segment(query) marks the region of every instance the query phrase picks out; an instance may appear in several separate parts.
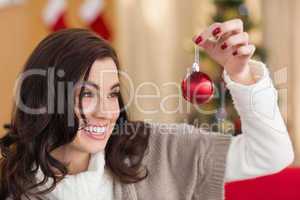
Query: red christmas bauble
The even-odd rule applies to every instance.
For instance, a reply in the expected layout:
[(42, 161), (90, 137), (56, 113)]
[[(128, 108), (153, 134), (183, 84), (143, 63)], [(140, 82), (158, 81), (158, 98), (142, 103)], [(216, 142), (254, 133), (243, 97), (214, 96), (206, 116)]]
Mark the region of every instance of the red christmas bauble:
[(193, 72), (186, 78), (182, 81), (182, 86), (181, 84), (183, 97), (188, 101), (192, 103), (200, 104), (204, 104), (208, 102), (213, 97), (214, 91), (213, 83), (211, 79), (210, 79), (208, 75), (202, 72), (198, 71), (199, 72)]

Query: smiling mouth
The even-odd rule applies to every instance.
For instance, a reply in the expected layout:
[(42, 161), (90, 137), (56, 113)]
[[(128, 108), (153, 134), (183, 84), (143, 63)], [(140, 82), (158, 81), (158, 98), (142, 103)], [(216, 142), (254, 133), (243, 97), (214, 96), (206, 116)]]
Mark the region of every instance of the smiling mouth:
[(104, 133), (106, 133), (108, 129), (108, 125), (104, 126), (98, 126), (88, 125), (83, 127), (82, 127), (78, 130), (83, 130), (86, 135), (93, 139), (102, 140), (104, 139), (106, 134)]

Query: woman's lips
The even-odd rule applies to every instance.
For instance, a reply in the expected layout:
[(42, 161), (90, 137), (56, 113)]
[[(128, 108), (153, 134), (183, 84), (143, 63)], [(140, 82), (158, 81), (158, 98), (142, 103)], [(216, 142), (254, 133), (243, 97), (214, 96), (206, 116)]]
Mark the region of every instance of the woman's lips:
[(108, 128), (108, 126), (88, 126), (81, 128), (84, 134), (85, 135), (92, 139), (98, 140), (102, 140), (105, 139)]
[(91, 134), (91, 133), (84, 130), (83, 130), (85, 135), (92, 139), (97, 140), (104, 140), (106, 136), (106, 133), (100, 134), (102, 135)]

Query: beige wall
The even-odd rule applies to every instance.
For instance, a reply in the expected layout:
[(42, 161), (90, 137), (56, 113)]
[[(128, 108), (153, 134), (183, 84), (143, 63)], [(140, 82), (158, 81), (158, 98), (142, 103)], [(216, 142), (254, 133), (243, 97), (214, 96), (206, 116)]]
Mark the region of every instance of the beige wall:
[[(282, 108), (286, 107), (287, 121), (289, 131), (292, 137), (296, 153), (295, 165), (300, 165), (300, 103), (299, 105), (300, 89), (299, 79), (300, 71), (300, 59), (299, 55), (300, 49), (300, 40), (298, 36), (300, 35), (300, 1), (296, 0), (288, 0), (284, 1), (280, 0), (265, 0), (263, 1), (264, 42), (268, 50), (268, 63), (270, 68), (274, 75), (279, 74), (284, 77), (285, 82), (281, 84), (276, 85), (279, 90)], [(279, 73), (281, 69), (283, 73)]]
[(36, 1), (32, 1), (23, 5), (4, 8), (0, 9), (0, 23), (1, 27), (0, 38), (0, 76), (1, 80), (0, 89), (1, 93), (0, 114), (0, 126), (1, 124), (0, 134), (3, 134), (2, 124), (9, 121), (12, 102), (12, 92), (15, 79), (24, 62), (36, 43), (38, 39), (42, 38), (46, 33), (46, 31), (42, 25), (38, 11), (41, 7), (41, 1)]
[[(121, 59), (123, 68), (129, 73), (130, 77), (134, 77), (134, 85), (137, 91), (142, 82), (151, 82), (152, 84), (145, 85), (144, 90), (148, 91), (147, 95), (158, 96), (149, 100), (149, 98), (136, 98), (137, 102), (130, 108), (130, 118), (138, 120), (150, 120), (164, 122), (173, 122), (182, 119), (184, 115), (167, 114), (164, 110), (175, 110), (178, 104), (178, 98), (169, 99), (165, 101), (167, 103), (161, 103), (163, 98), (170, 94), (176, 94), (180, 95), (180, 93), (175, 85), (166, 85), (167, 82), (179, 83), (184, 75), (186, 68), (191, 64), (192, 58), (190, 50), (192, 46), (191, 42), (192, 32), (192, 12), (189, 13), (190, 5), (182, 1), (164, 0), (143, 1), (133, 0), (129, 1), (117, 0), (117, 30), (116, 41)], [(183, 104), (187, 103), (181, 99)], [(160, 87), (155, 90), (155, 86)]]

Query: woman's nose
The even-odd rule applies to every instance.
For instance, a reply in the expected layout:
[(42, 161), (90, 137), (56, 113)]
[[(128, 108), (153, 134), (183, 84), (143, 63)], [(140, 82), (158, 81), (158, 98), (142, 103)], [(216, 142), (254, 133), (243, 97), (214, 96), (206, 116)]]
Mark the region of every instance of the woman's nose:
[(114, 109), (114, 107), (110, 101), (109, 103), (109, 100), (105, 98), (102, 98), (100, 102), (97, 105), (95, 109), (95, 112), (93, 114), (96, 116), (94, 117), (101, 118), (105, 118), (110, 119), (114, 116), (114, 112), (117, 112)]

